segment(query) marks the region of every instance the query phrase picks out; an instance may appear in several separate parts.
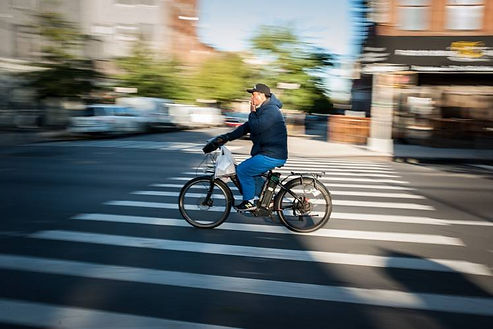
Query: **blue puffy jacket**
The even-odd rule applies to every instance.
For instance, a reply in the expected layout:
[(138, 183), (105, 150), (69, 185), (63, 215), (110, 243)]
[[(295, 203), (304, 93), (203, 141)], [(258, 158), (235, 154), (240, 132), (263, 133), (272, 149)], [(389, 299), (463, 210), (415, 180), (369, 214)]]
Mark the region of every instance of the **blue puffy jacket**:
[(278, 159), (287, 159), (288, 155), (287, 146), (287, 130), (283, 115), (280, 110), (282, 103), (272, 93), (271, 97), (259, 107), (255, 112), (250, 112), (248, 121), (233, 131), (225, 135), (228, 140), (233, 140), (241, 137), (249, 133), (253, 144), (250, 154), (253, 156), (259, 154)]

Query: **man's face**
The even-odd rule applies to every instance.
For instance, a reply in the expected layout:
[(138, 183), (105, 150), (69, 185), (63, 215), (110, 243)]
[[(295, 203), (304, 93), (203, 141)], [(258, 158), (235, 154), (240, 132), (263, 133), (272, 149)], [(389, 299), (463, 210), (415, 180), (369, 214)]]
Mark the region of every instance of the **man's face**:
[(256, 107), (257, 106), (261, 104), (265, 101), (266, 98), (264, 94), (259, 92), (256, 92), (256, 91), (252, 93), (251, 99), (252, 105), (253, 103)]

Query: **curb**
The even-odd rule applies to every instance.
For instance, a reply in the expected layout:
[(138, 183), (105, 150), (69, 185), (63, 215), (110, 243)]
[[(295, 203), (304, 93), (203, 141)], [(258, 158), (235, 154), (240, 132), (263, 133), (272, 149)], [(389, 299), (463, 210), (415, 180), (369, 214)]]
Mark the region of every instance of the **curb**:
[(415, 164), (423, 163), (434, 164), (453, 164), (451, 163), (460, 164), (489, 164), (493, 165), (493, 159), (469, 158), (440, 158), (418, 157), (414, 156), (410, 155), (411, 156), (393, 156), (391, 161), (395, 162)]

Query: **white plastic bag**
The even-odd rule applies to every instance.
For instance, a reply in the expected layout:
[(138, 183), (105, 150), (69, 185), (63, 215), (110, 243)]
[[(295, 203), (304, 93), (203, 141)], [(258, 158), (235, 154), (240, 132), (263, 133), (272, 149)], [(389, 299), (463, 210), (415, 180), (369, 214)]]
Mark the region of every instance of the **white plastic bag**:
[(225, 147), (220, 147), (220, 152), (216, 160), (215, 174), (215, 178), (234, 175), (236, 172), (235, 161), (230, 150)]

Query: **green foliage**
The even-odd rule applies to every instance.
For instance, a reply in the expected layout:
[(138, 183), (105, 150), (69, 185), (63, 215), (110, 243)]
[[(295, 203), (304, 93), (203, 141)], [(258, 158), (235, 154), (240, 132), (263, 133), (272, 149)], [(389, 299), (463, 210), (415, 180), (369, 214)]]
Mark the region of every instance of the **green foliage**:
[(24, 74), (27, 86), (36, 89), (39, 100), (49, 97), (60, 97), (75, 98), (84, 97), (97, 88), (95, 84), (97, 79), (101, 77), (90, 60), (79, 56), (80, 50), (89, 38), (85, 35), (81, 33), (69, 22), (64, 19), (60, 14), (53, 12), (46, 12), (35, 15), (37, 22), (37, 32), (43, 40), (41, 62), (35, 64), (41, 69)]
[(324, 95), (325, 88), (321, 76), (324, 69), (332, 65), (333, 59), (331, 55), (320, 49), (301, 41), (289, 27), (269, 26), (262, 26), (259, 31), (251, 40), (253, 48), (260, 56), (270, 59), (270, 64), (262, 68), (259, 76), (270, 85), (275, 86), (279, 83), (299, 84), (299, 89), (288, 89), (282, 90), (281, 94), (282, 100), (286, 108), (307, 111), (317, 111), (322, 112), (327, 111), (331, 106), (329, 99)]
[(184, 78), (182, 78), (183, 73), (178, 62), (170, 61), (156, 59), (152, 53), (145, 46), (142, 42), (138, 42), (133, 48), (130, 55), (116, 61), (117, 65), (122, 69), (123, 73), (115, 77), (120, 81), (119, 85), (130, 87), (134, 87), (138, 89), (137, 94), (141, 96), (175, 99), (185, 99), (189, 98), (188, 90), (185, 86)]
[(203, 64), (191, 82), (192, 88), (197, 96), (197, 98), (210, 99), (214, 99), (221, 103), (226, 103), (235, 99), (244, 97), (245, 93), (245, 82), (249, 79), (250, 71), (238, 54), (226, 53), (211, 58)]

